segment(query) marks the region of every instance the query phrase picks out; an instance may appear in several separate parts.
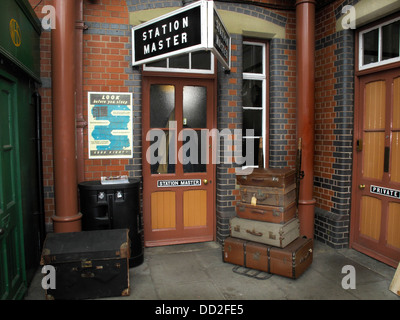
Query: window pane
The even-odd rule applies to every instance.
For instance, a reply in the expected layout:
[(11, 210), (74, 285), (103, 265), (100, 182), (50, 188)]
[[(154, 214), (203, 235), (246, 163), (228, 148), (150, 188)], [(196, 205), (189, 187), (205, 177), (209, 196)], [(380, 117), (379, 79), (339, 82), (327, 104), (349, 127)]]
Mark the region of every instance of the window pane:
[(209, 51), (201, 51), (197, 52), (193, 52), (191, 55), (191, 64), (192, 62), (191, 68), (194, 69), (199, 69), (210, 70), (211, 68), (211, 52)]
[(169, 67), (172, 68), (183, 68), (188, 69), (189, 67), (189, 54), (183, 54), (175, 57), (169, 58)]
[(244, 44), (243, 47), (243, 72), (248, 73), (263, 73), (263, 65), (262, 46), (248, 45)]
[(149, 63), (146, 64), (146, 67), (159, 67), (166, 68), (167, 66), (167, 59), (162, 59), (164, 60), (161, 60)]
[(168, 121), (175, 120), (175, 87), (171, 85), (151, 85), (150, 90), (150, 128), (168, 128)]
[(155, 130), (150, 132), (150, 162), (151, 174), (158, 174), (175, 173), (175, 164), (177, 161), (175, 157), (169, 156), (171, 152), (173, 156), (176, 151), (175, 151), (172, 143), (171, 149), (169, 145), (169, 136), (173, 131), (164, 130), (164, 131), (159, 130)]
[(207, 141), (203, 141), (202, 145), (202, 140), (202, 135), (200, 130), (185, 130), (181, 133), (183, 134), (182, 141), (183, 139), (182, 155), (182, 159), (183, 169), (184, 173), (201, 172), (206, 172), (206, 162), (208, 141), (205, 136), (203, 139), (206, 139)]
[(399, 31), (400, 21), (398, 21), (391, 24), (382, 27), (382, 60), (390, 59), (392, 58), (399, 57)]
[(184, 127), (189, 128), (207, 128), (207, 91), (206, 87), (198, 86), (184, 86), (183, 91), (183, 123)]
[[(258, 164), (259, 145), (260, 139), (258, 138), (245, 138), (247, 139), (243, 139), (242, 150), (242, 154), (246, 161), (243, 165), (244, 166), (257, 166)], [(250, 143), (254, 144), (254, 153), (250, 154), (247, 154), (246, 149), (246, 145), (247, 143), (252, 144)], [(250, 147), (249, 150), (251, 149)]]
[(253, 129), (254, 131), (254, 135), (257, 136), (261, 136), (262, 134), (262, 110), (244, 109), (243, 112), (243, 133), (245, 133), (247, 128), (248, 129)]
[(255, 107), (262, 108), (262, 81), (260, 80), (243, 80), (242, 87), (242, 97), (243, 107)]
[(364, 52), (363, 53), (363, 64), (365, 65), (371, 63), (378, 62), (378, 57), (379, 35), (379, 29), (375, 29), (363, 35)]

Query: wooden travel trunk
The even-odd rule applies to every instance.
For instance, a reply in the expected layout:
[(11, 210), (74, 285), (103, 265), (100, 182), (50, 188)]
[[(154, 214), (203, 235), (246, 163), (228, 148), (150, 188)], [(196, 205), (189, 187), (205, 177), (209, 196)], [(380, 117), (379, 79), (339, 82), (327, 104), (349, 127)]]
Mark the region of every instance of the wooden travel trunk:
[(46, 299), (66, 299), (70, 300), (83, 299), (90, 299), (114, 296), (125, 296), (130, 294), (129, 277), (129, 269), (130, 243), (128, 235), (128, 229), (111, 229), (107, 230), (88, 231), (65, 233), (49, 233), (45, 240), (41, 258), (41, 265), (49, 265), (55, 267), (56, 282), (56, 289), (50, 288), (46, 290)]
[(230, 220), (230, 233), (232, 237), (261, 243), (283, 248), (300, 236), (300, 225), (299, 220), (295, 218), (283, 224), (280, 224), (267, 222), (252, 220), (235, 217)]
[(223, 261), (229, 263), (274, 274), (296, 279), (307, 270), (313, 260), (313, 239), (302, 238), (298, 238), (284, 248), (280, 248), (235, 238), (229, 237), (225, 239), (223, 253)]
[(297, 210), (296, 203), (292, 202), (289, 206), (285, 207), (269, 206), (257, 205), (255, 206), (247, 203), (239, 202), (236, 207), (237, 216), (241, 218), (262, 221), (274, 223), (284, 223), (296, 217)]
[(270, 273), (292, 278), (298, 278), (309, 267), (312, 262), (313, 258), (313, 239), (309, 239), (300, 237), (294, 241), (284, 248), (280, 248), (272, 247), (269, 250)]
[(264, 205), (285, 207), (289, 205), (296, 200), (296, 185), (294, 184), (287, 187), (282, 188), (264, 187), (260, 187), (244, 185), (240, 185), (240, 193), (242, 202), (247, 203), (252, 203), (252, 198), (255, 197), (256, 201), (255, 205)]
[(247, 175), (237, 175), (237, 183), (240, 185), (246, 185), (264, 187), (275, 187), (284, 188), (295, 184), (296, 180), (295, 169), (287, 168), (271, 168), (267, 169), (261, 168), (255, 168), (251, 174)]

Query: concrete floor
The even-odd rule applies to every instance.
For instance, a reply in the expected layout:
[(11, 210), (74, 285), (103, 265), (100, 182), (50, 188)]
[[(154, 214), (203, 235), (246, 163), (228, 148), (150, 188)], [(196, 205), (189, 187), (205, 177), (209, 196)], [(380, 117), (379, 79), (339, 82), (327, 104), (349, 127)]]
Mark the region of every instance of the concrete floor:
[[(234, 265), (222, 262), (221, 246), (214, 242), (147, 248), (144, 255), (144, 263), (137, 267), (130, 269), (131, 293), (129, 297), (116, 297), (106, 299), (131, 300), (373, 300), (400, 300), (400, 297), (388, 290), (396, 270), (393, 268), (351, 249), (335, 249), (315, 240), (313, 263), (301, 277), (295, 280), (275, 275), (263, 280), (255, 279), (232, 272)], [(43, 276), (38, 269), (26, 296), (26, 300), (45, 300), (44, 291), (41, 287), (41, 280)], [(342, 279), (347, 275), (342, 272), (342, 267), (347, 265), (354, 266), (356, 274), (356, 289), (342, 289)]]

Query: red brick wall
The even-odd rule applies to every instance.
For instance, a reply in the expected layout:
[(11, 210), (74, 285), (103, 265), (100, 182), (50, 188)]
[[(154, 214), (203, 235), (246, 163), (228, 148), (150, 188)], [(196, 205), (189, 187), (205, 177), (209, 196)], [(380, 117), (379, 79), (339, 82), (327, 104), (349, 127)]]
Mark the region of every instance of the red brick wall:
[[(83, 115), (87, 121), (87, 91), (104, 91), (129, 92), (129, 87), (125, 83), (129, 76), (124, 69), (130, 67), (130, 62), (125, 59), (129, 54), (129, 47), (130, 39), (126, 31), (114, 35), (94, 34), (92, 29), (84, 32), (83, 41)], [(46, 222), (50, 222), (55, 209), (54, 201), (53, 150), (52, 121), (51, 61), (51, 31), (43, 31), (40, 42), (41, 48), (41, 76), (43, 84), (39, 91), (42, 97), (42, 123), (43, 175), (44, 181)], [(99, 1), (84, 1), (84, 19), (85, 23), (100, 27), (111, 28), (115, 32), (115, 25), (129, 25), (129, 14), (125, 1), (107, 0)], [(87, 126), (84, 130), (84, 164), (84, 180), (98, 180), (101, 176), (120, 175), (128, 174), (126, 167), (129, 163), (129, 159), (110, 159), (88, 160)], [(41, 13), (44, 5), (53, 5), (53, 0), (44, 0), (36, 7), (38, 0), (29, 0), (40, 20), (48, 13)]]
[[(129, 87), (124, 84), (129, 76), (124, 69), (130, 67), (130, 63), (124, 58), (130, 55), (128, 47), (131, 39), (126, 35), (109, 35), (88, 33), (90, 32), (84, 32), (83, 43), (83, 76), (84, 118), (87, 119), (87, 92), (91, 91), (110, 92), (129, 92)], [(85, 1), (84, 8), (84, 21), (88, 23), (110, 24), (118, 24), (129, 25), (129, 14), (125, 1), (105, 0), (101, 1), (93, 2)], [(84, 131), (85, 178), (85, 180), (99, 180), (101, 176), (107, 176), (128, 175), (128, 171), (124, 167), (129, 164), (129, 159), (88, 159), (88, 146), (87, 127)]]
[[(334, 109), (336, 103), (334, 100), (336, 79), (334, 75), (337, 70), (334, 64), (336, 58), (333, 51), (337, 49), (336, 43), (331, 45), (324, 47), (316, 51), (315, 72), (315, 146), (314, 169), (314, 175), (324, 179), (331, 179), (334, 172), (332, 165), (334, 162), (333, 152), (334, 152), (333, 142), (335, 138), (333, 131), (336, 127), (334, 123), (335, 114)], [(335, 4), (331, 4), (320, 10), (316, 16), (316, 42), (335, 33), (336, 21), (334, 15)], [(329, 211), (333, 204), (331, 198), (333, 195), (333, 191), (322, 187), (314, 187), (314, 193), (317, 207)]]

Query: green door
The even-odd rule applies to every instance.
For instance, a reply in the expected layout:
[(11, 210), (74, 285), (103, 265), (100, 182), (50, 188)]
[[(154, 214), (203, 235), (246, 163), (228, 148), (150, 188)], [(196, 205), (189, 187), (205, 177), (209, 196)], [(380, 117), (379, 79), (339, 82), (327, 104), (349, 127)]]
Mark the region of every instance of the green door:
[(15, 84), (4, 77), (0, 76), (0, 299), (21, 299), (25, 292), (26, 288), (23, 246), (21, 227), (21, 222), (19, 180), (19, 171), (17, 163), (16, 132), (16, 99)]

